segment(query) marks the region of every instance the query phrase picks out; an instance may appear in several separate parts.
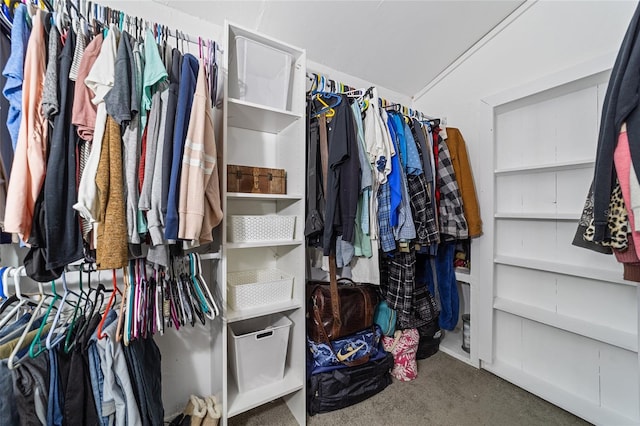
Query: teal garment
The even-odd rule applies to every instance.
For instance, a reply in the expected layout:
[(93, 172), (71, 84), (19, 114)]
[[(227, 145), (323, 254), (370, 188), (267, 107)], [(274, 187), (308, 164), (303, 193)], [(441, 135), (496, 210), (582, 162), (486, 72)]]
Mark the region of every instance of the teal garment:
[(369, 234), (362, 231), (363, 226), (362, 219), (362, 210), (369, 210), (368, 197), (365, 204), (365, 197), (360, 197), (358, 201), (356, 217), (356, 225), (354, 239), (354, 244), (355, 256), (370, 258), (373, 256), (371, 240)]
[(357, 144), (358, 150), (361, 174), (361, 189), (356, 210), (354, 244), (355, 255), (360, 257), (364, 256), (368, 258), (372, 256), (372, 251), (369, 228), (369, 203), (373, 182), (372, 168), (365, 149), (364, 133), (361, 112), (358, 104), (354, 102), (351, 106), (355, 123), (358, 142)]
[(144, 67), (142, 79), (141, 118), (142, 129), (144, 130), (147, 122), (147, 116), (148, 112), (151, 108), (153, 94), (156, 92), (159, 84), (167, 80), (168, 74), (161, 57), (153, 34), (150, 29), (147, 29), (144, 44)]

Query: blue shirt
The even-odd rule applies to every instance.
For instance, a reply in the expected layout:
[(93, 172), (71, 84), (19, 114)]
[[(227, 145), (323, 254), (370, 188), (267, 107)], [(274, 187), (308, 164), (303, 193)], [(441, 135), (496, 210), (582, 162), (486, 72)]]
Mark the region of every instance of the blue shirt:
[(22, 87), (24, 76), (24, 70), (25, 54), (30, 34), (26, 21), (27, 7), (23, 4), (19, 4), (15, 11), (11, 34), (11, 54), (7, 61), (3, 70), (3, 74), (6, 78), (6, 83), (3, 89), (3, 94), (9, 102), (9, 108), (7, 122), (6, 124), (11, 137), (13, 147), (14, 151), (17, 143), (22, 113)]
[(404, 133), (406, 140), (406, 155), (407, 159), (406, 166), (406, 175), (413, 175), (417, 176), (423, 173), (423, 169), (422, 164), (415, 140), (409, 127), (407, 123), (403, 121), (404, 127)]
[(391, 137), (391, 140), (395, 147), (396, 153), (391, 159), (391, 171), (388, 177), (390, 196), (390, 223), (391, 227), (396, 227), (398, 224), (399, 209), (402, 201), (401, 174), (402, 173), (401, 169), (400, 156), (396, 141), (396, 135), (391, 124), (391, 118), (389, 115), (387, 123), (387, 127)]

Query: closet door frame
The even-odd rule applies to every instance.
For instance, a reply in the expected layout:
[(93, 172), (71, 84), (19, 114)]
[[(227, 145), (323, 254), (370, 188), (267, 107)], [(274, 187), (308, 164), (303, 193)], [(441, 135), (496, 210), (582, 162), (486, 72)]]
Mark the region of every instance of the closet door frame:
[[(482, 207), (489, 212), (490, 218), (484, 221), (485, 235), (474, 242), (477, 246), (475, 252), (477, 272), (472, 301), (475, 313), (472, 323), (473, 343), (477, 348), (480, 367), (492, 372), (582, 417), (601, 420), (609, 414), (616, 418), (617, 414), (611, 411), (598, 412), (591, 404), (583, 404), (578, 397), (572, 398), (559, 388), (545, 386), (520, 370), (507, 373), (493, 365), (495, 353), (495, 314), (502, 310), (496, 297), (496, 266), (501, 263), (496, 251), (497, 244), (496, 227), (497, 220), (510, 216), (500, 214), (497, 204), (497, 176), (506, 171), (497, 170), (497, 138), (496, 131), (498, 114), (506, 104), (536, 95), (574, 83), (598, 78), (610, 71), (615, 59), (617, 52), (610, 52), (605, 55), (521, 86), (481, 99), (479, 111), (481, 123), (486, 123), (481, 130), (481, 143), (488, 148), (480, 151), (482, 156), (480, 163), (484, 165), (478, 175)], [(604, 281), (611, 281), (613, 285), (629, 285), (620, 278), (612, 278), (604, 274), (592, 278)], [(589, 167), (576, 161), (575, 164), (559, 165), (552, 166), (553, 170), (572, 169), (576, 167)], [(640, 331), (640, 288), (636, 288), (635, 292), (638, 306), (637, 323)], [(636, 340), (626, 344), (631, 348), (640, 346), (639, 332)], [(579, 334), (581, 324), (577, 324), (575, 331), (565, 327), (564, 330)], [(556, 221), (573, 220), (558, 214)], [(554, 271), (571, 275), (572, 271)], [(595, 270), (583, 273), (586, 279), (589, 272), (600, 272)], [(638, 355), (638, 369), (640, 372), (640, 355)], [(620, 277), (623, 272), (620, 264)], [(544, 319), (538, 319), (544, 324)], [(551, 322), (546, 325), (554, 326)]]

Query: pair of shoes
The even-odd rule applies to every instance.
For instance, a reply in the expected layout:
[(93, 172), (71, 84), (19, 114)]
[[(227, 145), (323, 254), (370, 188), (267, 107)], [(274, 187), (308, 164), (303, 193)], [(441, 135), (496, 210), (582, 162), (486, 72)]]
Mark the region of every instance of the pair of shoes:
[(184, 415), (190, 417), (190, 422), (186, 426), (217, 426), (221, 415), (221, 407), (214, 396), (209, 396), (202, 399), (192, 394), (183, 412)]
[(205, 397), (206, 407), (207, 413), (201, 425), (202, 426), (217, 426), (221, 417), (222, 411), (221, 407), (217, 400), (215, 396), (209, 396)]

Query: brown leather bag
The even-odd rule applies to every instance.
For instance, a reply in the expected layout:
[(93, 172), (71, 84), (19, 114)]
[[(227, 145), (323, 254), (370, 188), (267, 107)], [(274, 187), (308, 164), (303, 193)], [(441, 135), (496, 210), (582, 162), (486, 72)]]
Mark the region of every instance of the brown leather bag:
[(310, 281), (307, 287), (308, 304), (307, 309), (307, 332), (311, 340), (318, 342), (326, 342), (353, 334), (364, 329), (372, 327), (374, 312), (378, 300), (377, 293), (374, 287), (370, 285), (356, 284), (352, 280), (344, 278), (336, 279), (336, 264), (335, 255), (331, 254), (329, 258), (329, 269), (330, 283)]

